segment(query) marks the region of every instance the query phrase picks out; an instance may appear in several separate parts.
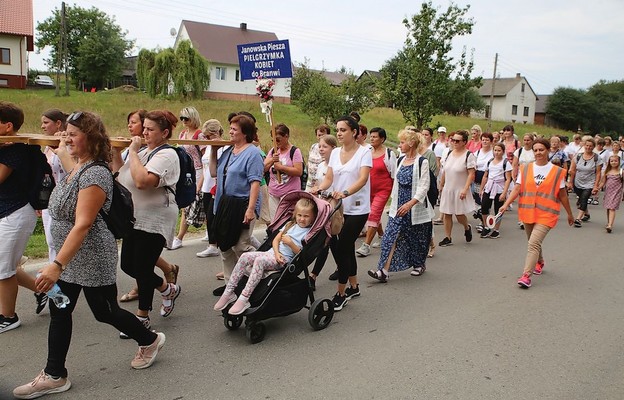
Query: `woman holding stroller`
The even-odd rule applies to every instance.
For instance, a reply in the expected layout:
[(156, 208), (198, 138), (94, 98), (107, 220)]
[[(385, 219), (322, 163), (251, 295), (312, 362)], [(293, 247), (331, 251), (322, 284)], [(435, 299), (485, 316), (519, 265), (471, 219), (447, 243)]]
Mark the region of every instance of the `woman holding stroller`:
[(387, 282), (390, 271), (400, 271), (412, 268), (411, 276), (421, 276), (426, 270), (425, 264), (433, 229), (432, 218), (434, 214), (433, 207), (427, 200), (427, 193), (430, 184), (429, 163), (426, 158), (419, 162), (419, 149), (422, 145), (421, 137), (419, 133), (409, 130), (402, 130), (398, 135), (400, 149), (404, 155), (400, 160), (392, 190), (388, 224), (385, 233), (382, 238), (381, 253), (377, 269), (368, 271), (368, 275), (381, 282)]
[[(349, 300), (360, 295), (357, 277), (357, 262), (355, 254), (355, 243), (367, 220), (370, 209), (370, 185), (369, 176), (372, 165), (372, 154), (368, 148), (360, 145), (355, 141), (359, 131), (358, 123), (351, 117), (344, 116), (339, 118), (336, 125), (338, 141), (342, 146), (332, 150), (325, 178), (317, 188), (321, 191), (333, 188), (332, 196), (336, 199), (342, 199), (344, 210), (344, 224), (340, 234), (331, 238), (330, 247), (337, 266), (339, 275), (337, 292), (333, 300), (334, 310), (339, 311), (346, 305)], [(350, 286), (346, 287), (348, 281)]]

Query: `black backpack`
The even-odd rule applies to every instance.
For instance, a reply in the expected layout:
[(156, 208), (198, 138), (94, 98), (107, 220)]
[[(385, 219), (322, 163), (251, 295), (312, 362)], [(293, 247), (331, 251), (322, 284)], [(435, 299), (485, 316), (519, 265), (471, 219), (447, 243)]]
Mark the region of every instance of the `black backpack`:
[(182, 147), (175, 147), (168, 144), (165, 144), (154, 150), (148, 157), (148, 162), (160, 149), (170, 148), (176, 151), (180, 165), (180, 175), (174, 191), (171, 187), (165, 187), (165, 189), (173, 193), (177, 204), (180, 209), (190, 206), (196, 199), (197, 190), (196, 189), (196, 174), (193, 159)]
[(30, 167), (28, 183), (34, 183), (30, 188), (28, 194), (28, 203), (36, 210), (40, 210), (47, 209), (51, 193), (55, 186), (56, 186), (51, 167), (47, 161), (46, 157), (40, 149), (39, 145), (26, 145), (29, 152)]
[[(300, 176), (301, 184), (301, 190), (305, 191), (308, 178), (308, 173), (306, 163), (302, 153), (302, 175)], [(294, 155), (294, 154), (297, 148), (296, 146), (292, 145), (291, 149), (290, 150), (290, 156), (292, 162)]]
[[(427, 199), (430, 204), (434, 207), (437, 201), (439, 194), (437, 183), (437, 179), (431, 168), (429, 168), (429, 172), (430, 184), (425, 201), (425, 207), (427, 207)], [(420, 177), (420, 171), (423, 161), (426, 157), (420, 156), (418, 160), (419, 175)], [(403, 154), (397, 161), (397, 168), (400, 163), (405, 156)]]
[[(116, 239), (121, 239), (127, 236), (133, 230), (135, 222), (133, 202), (131, 192), (117, 180), (118, 172), (114, 174), (111, 172), (113, 179), (113, 191), (110, 209), (106, 213), (102, 208), (99, 213), (106, 223), (108, 228)], [(92, 163), (81, 171), (78, 177), (89, 168), (95, 165), (100, 165), (105, 167), (110, 170), (107, 164), (100, 161)]]

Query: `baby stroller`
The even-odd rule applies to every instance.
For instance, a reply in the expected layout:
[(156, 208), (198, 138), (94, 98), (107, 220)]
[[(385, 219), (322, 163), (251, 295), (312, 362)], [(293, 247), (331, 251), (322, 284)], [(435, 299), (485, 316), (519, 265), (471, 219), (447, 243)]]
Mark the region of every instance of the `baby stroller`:
[[(327, 327), (333, 318), (334, 311), (331, 299), (315, 299), (313, 291), (310, 285), (308, 267), (324, 247), (328, 246), (331, 235), (331, 223), (333, 214), (340, 209), (341, 201), (334, 207), (328, 202), (302, 190), (286, 194), (280, 201), (273, 221), (267, 228), (267, 238), (257, 250), (264, 251), (271, 249), (273, 240), (280, 230), (292, 217), (296, 203), (300, 198), (305, 197), (315, 201), (318, 210), (317, 217), (310, 231), (303, 240), (301, 251), (280, 271), (270, 271), (260, 282), (250, 297), (251, 307), (240, 315), (228, 315), (229, 306), (222, 311), (225, 327), (229, 330), (237, 330), (245, 318), (246, 336), (251, 343), (260, 343), (264, 338), (267, 328), (261, 321), (271, 318), (285, 316), (298, 312), (304, 308), (309, 310), (308, 321), (314, 330), (321, 330)], [(245, 276), (234, 291), (239, 296), (247, 281)]]

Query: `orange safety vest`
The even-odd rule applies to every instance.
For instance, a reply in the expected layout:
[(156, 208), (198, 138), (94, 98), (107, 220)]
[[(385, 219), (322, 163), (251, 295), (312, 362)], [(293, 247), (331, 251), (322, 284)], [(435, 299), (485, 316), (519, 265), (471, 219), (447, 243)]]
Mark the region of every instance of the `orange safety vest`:
[(558, 197), (561, 183), (566, 175), (565, 169), (555, 166), (550, 171), (543, 182), (538, 187), (535, 183), (533, 171), (533, 162), (525, 165), (522, 177), (519, 201), (518, 206), (518, 216), (521, 222), (532, 224), (541, 224), (553, 228), (557, 223), (560, 211), (560, 203)]

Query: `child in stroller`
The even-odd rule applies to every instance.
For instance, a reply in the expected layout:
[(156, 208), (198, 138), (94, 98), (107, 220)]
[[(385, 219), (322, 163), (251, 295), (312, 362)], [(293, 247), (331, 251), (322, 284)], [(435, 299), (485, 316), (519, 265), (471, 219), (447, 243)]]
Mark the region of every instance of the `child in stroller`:
[[(317, 215), (317, 206), (315, 202), (307, 198), (300, 198), (296, 204), (292, 219), (275, 237), (272, 242), (272, 249), (265, 251), (247, 252), (240, 257), (234, 269), (224, 292), (213, 308), (218, 311), (223, 311), (230, 303), (236, 302), (227, 312), (231, 315), (240, 315), (251, 306), (249, 299), (252, 293), (262, 278), (265, 271), (275, 271), (280, 269), (290, 262), (301, 249), (303, 240), (311, 229)], [(238, 298), (234, 292), (239, 282), (244, 275), (249, 275), (248, 280), (241, 294)]]

